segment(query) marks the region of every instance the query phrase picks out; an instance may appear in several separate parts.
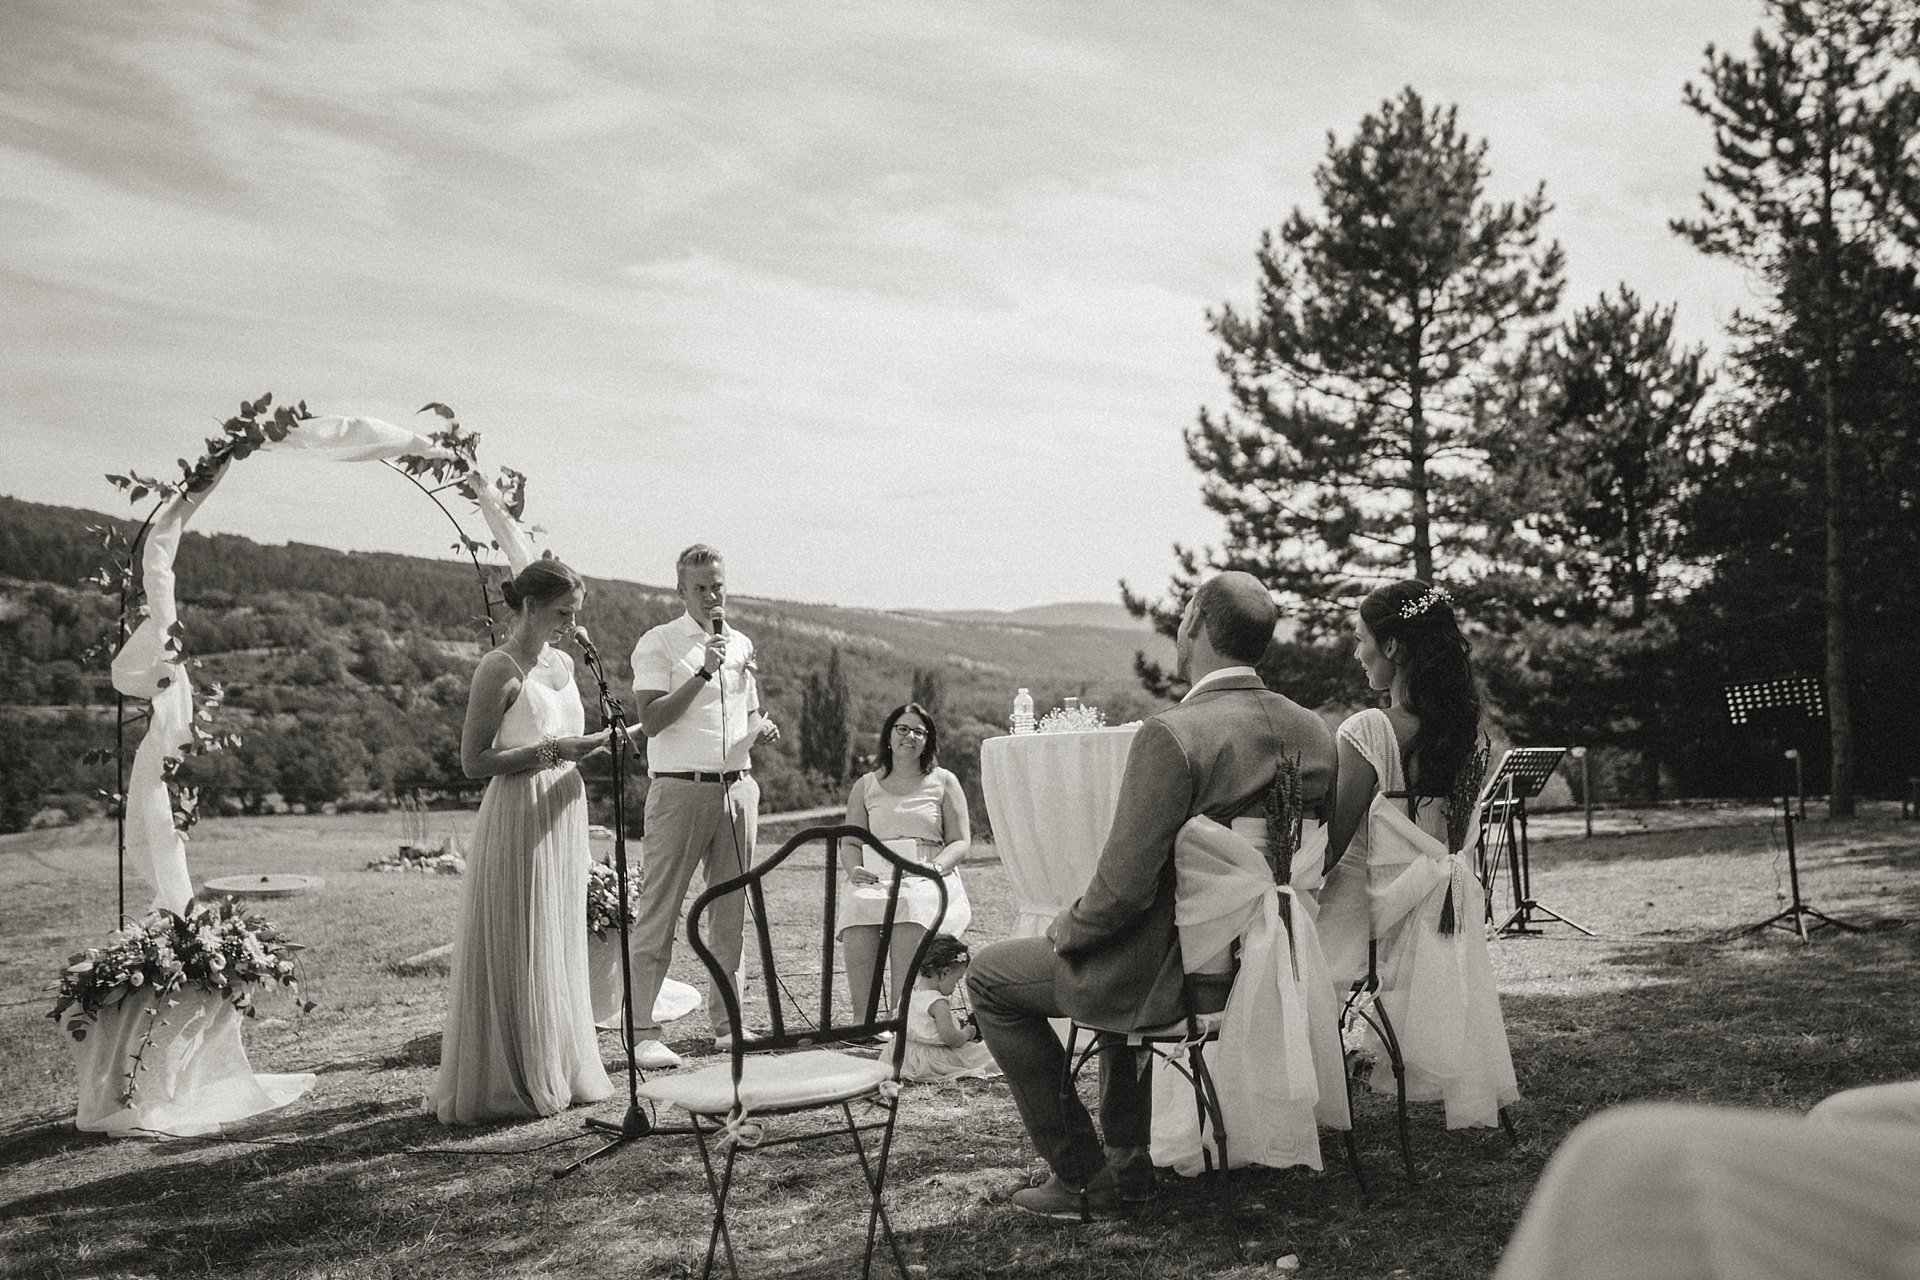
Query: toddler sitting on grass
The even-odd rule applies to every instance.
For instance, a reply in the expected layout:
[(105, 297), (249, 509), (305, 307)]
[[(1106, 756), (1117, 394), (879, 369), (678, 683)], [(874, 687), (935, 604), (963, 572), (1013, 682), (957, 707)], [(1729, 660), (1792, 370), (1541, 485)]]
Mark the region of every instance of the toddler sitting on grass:
[(990, 1078), (1001, 1074), (971, 1018), (957, 1019), (949, 1001), (965, 977), (970, 956), (965, 944), (951, 935), (938, 934), (928, 942), (924, 962), (908, 1001), (907, 1036), (902, 1072), (905, 1079), (920, 1082), (969, 1078)]

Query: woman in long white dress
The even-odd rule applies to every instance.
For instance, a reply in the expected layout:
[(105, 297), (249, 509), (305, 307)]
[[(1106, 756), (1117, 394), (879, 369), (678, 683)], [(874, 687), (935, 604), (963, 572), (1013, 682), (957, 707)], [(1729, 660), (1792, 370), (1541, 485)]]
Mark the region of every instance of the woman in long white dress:
[[(1389, 706), (1358, 712), (1339, 727), (1335, 802), (1328, 835), (1325, 884), (1320, 894), (1318, 926), (1331, 977), (1341, 993), (1367, 972), (1369, 940), (1376, 943), (1381, 1004), (1393, 1023), (1405, 1065), (1409, 1099), (1445, 1102), (1448, 1128), (1499, 1124), (1499, 1111), (1519, 1096), (1486, 941), (1482, 888), (1460, 851), (1477, 793), (1481, 706), (1465, 639), (1446, 591), (1415, 579), (1388, 584), (1366, 596), (1353, 620), (1356, 654), (1372, 688), (1389, 694)], [(1396, 1087), (1388, 1072), (1377, 1071), (1372, 1084), (1382, 1092)]]
[[(970, 912), (955, 868), (970, 847), (970, 825), (963, 788), (955, 774), (937, 765), (938, 734), (931, 713), (915, 702), (893, 709), (882, 725), (877, 767), (856, 781), (850, 792), (845, 822), (865, 828), (889, 847), (940, 872), (946, 880), (949, 901), (940, 931), (957, 937), (964, 932)], [(849, 993), (856, 1017), (867, 1009), (880, 965), (890, 959), (896, 988), (874, 1014), (882, 1018), (905, 994), (896, 987), (938, 909), (939, 892), (931, 880), (903, 875), (887, 957), (880, 956), (880, 939), (892, 883), (862, 864), (860, 847), (849, 842), (841, 847), (844, 877), (839, 898), (837, 926), (844, 949)]]
[(570, 658), (549, 643), (570, 633), (584, 598), (583, 581), (570, 568), (551, 558), (534, 562), (501, 587), (515, 618), (505, 643), (485, 655), (475, 671), (462, 736), (462, 766), (468, 777), (491, 777), (476, 821), (455, 948), (439, 1071), (425, 1102), (443, 1124), (472, 1124), (505, 1117), (546, 1115), (609, 1096), (613, 1089), (601, 1062), (592, 1014), (586, 943), (585, 898), (589, 853), (585, 791), (575, 763), (599, 747), (599, 738), (583, 735), (584, 717)]

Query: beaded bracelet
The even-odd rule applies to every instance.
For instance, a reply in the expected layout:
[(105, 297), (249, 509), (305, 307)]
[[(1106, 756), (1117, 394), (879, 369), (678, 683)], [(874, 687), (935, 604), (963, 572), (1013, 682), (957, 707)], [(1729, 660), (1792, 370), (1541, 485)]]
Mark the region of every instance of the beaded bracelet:
[(562, 763), (557, 735), (549, 733), (542, 738), (536, 749), (536, 755), (543, 768), (550, 769), (557, 768)]

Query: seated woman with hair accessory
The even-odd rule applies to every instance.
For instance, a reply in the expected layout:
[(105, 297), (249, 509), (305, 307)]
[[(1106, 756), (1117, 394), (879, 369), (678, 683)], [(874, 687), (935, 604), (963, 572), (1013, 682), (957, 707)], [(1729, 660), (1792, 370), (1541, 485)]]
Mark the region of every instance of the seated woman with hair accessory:
[[(1369, 943), (1376, 944), (1381, 1003), (1398, 1032), (1409, 1100), (1445, 1101), (1448, 1127), (1493, 1126), (1519, 1094), (1485, 938), (1483, 890), (1460, 850), (1471, 827), (1484, 758), (1480, 737), (1481, 702), (1464, 639), (1446, 589), (1415, 579), (1388, 584), (1367, 595), (1354, 616), (1355, 654), (1374, 690), (1388, 693), (1389, 705), (1356, 713), (1339, 727), (1335, 801), (1327, 841), (1325, 884), (1319, 896), (1319, 932), (1333, 982), (1342, 993), (1368, 972)], [(1380, 1072), (1373, 1085), (1384, 1092), (1395, 1085)]]
[[(917, 703), (907, 703), (890, 711), (881, 728), (877, 766), (854, 783), (849, 796), (845, 822), (865, 828), (895, 851), (943, 873), (949, 902), (940, 932), (961, 937), (970, 921), (970, 908), (956, 868), (970, 846), (970, 826), (964, 793), (957, 776), (937, 764), (938, 731), (931, 714)], [(848, 841), (839, 852), (845, 877), (840, 896), (837, 926), (844, 947), (849, 994), (855, 1016), (879, 1016), (883, 1006), (871, 1004), (881, 963), (890, 959), (894, 975), (904, 972), (938, 908), (938, 890), (924, 878), (902, 876), (887, 958), (879, 955), (881, 932), (893, 886), (861, 862), (860, 846)], [(891, 1010), (906, 993), (894, 989), (883, 1008)]]

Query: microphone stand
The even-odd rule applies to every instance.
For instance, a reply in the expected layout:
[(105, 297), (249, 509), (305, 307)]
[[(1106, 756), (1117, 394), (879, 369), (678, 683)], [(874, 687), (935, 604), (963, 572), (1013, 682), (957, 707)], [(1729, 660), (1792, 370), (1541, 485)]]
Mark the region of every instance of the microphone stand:
[(696, 1131), (690, 1126), (657, 1126), (639, 1103), (638, 1088), (641, 1075), (634, 1056), (635, 1048), (630, 948), (631, 908), (627, 866), (624, 752), (631, 747), (630, 729), (621, 702), (612, 694), (595, 648), (582, 632), (575, 635), (598, 686), (602, 714), (612, 758), (614, 794), (614, 859), (620, 908), (619, 923), (622, 982), (622, 1042), (626, 1064), (629, 1104), (626, 1114), (618, 1124), (589, 1116), (584, 1123), (587, 1130), (614, 1135), (610, 1140), (578, 1160), (553, 1172), (556, 1179), (566, 1176), (631, 1141), (654, 1134), (692, 1134)]

